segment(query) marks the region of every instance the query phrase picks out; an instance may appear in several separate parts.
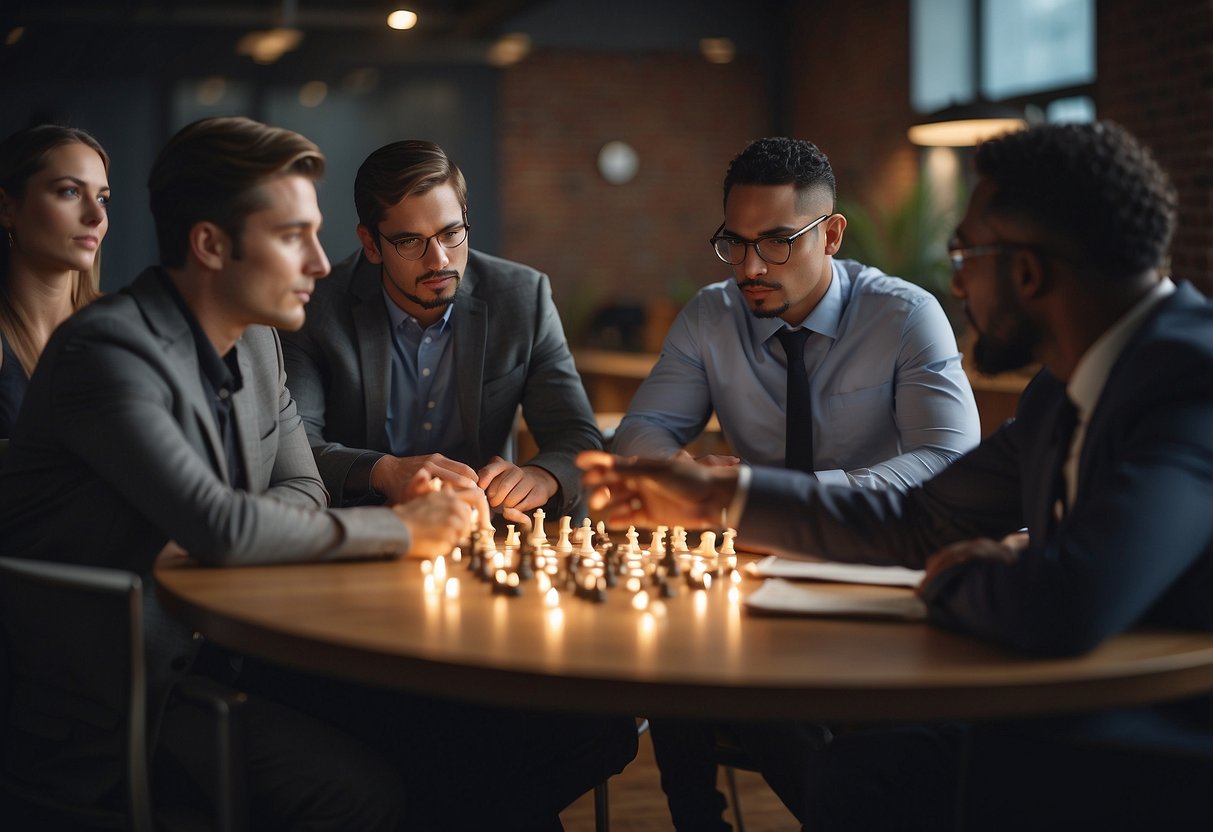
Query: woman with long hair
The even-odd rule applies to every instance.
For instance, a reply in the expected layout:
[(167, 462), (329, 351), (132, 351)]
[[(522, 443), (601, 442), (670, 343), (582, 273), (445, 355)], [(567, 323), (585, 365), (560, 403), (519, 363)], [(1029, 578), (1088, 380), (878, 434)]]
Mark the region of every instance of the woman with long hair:
[(99, 248), (108, 228), (108, 155), (94, 137), (76, 128), (40, 124), (13, 134), (0, 143), (0, 387), (0, 437), (10, 437), (32, 371), (53, 330), (71, 314), (99, 296)]

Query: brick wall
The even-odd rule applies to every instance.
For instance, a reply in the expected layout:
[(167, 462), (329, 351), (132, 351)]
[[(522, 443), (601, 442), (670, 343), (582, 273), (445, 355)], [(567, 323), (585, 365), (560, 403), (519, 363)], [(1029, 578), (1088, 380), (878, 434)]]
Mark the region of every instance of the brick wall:
[(1097, 109), (1101, 116), (1118, 121), (1149, 145), (1175, 182), (1180, 198), (1180, 221), (1172, 248), (1172, 273), (1177, 277), (1190, 279), (1207, 294), (1213, 294), (1213, 3), (1208, 0), (1177, 0), (1160, 4), (1145, 0), (1107, 0), (1099, 3)]
[[(693, 55), (541, 51), (502, 73), (499, 118), (502, 255), (540, 268), (551, 276), (556, 300), (570, 333), (579, 329), (592, 308), (606, 304), (663, 298), (688, 284), (697, 287), (730, 274), (705, 243), (721, 219), (721, 183), (728, 160), (753, 138), (763, 135), (769, 120), (762, 71), (752, 62), (712, 65)], [(617, 139), (629, 142), (638, 152), (641, 167), (635, 179), (624, 185), (610, 185), (597, 173), (596, 158), (604, 142)]]

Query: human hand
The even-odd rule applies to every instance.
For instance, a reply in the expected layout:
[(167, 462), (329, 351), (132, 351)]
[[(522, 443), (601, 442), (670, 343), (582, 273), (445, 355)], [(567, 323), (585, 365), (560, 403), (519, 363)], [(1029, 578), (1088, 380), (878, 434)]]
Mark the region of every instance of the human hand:
[(920, 597), (944, 572), (974, 559), (992, 560), (1004, 562), (1013, 562), (1027, 545), (1029, 536), (1025, 533), (1019, 532), (1007, 536), (1001, 542), (988, 538), (980, 538), (958, 541), (942, 548), (927, 557), (925, 575), (915, 590)]
[(719, 524), (720, 514), (733, 500), (739, 473), (739, 466), (711, 466), (681, 459), (657, 460), (619, 457), (598, 451), (582, 451), (577, 458), (577, 465), (584, 470), (583, 483), (588, 491), (590, 508), (605, 512), (612, 523), (619, 525), (654, 526), (658, 524), (694, 526)]
[(465, 464), (449, 459), (438, 453), (427, 455), (408, 457), (384, 456), (377, 461), (371, 470), (370, 484), (377, 492), (384, 495), (389, 505), (403, 502), (408, 499), (408, 489), (419, 472), (425, 472), (429, 477), (438, 479), (458, 490), (477, 487), (477, 473)]
[(182, 561), (189, 558), (190, 554), (174, 540), (169, 540), (156, 556), (155, 563), (159, 565), (169, 562), (176, 561)]
[(559, 489), (559, 483), (551, 473), (536, 466), (518, 466), (498, 456), (494, 456), (478, 473), (478, 485), (483, 489), (490, 506), (502, 508), (502, 515), (506, 520), (524, 525), (529, 530), (532, 518), (526, 513), (546, 504)]
[(710, 466), (732, 466), (740, 464), (741, 460), (739, 457), (729, 455), (711, 454), (702, 455), (698, 457), (693, 457), (686, 449), (681, 449), (670, 458), (676, 460), (694, 461), (700, 464)]
[(482, 502), (483, 494), (476, 489), (432, 491), (399, 504), (393, 505), (391, 509), (410, 531), (411, 543), (408, 556), (430, 558), (448, 553), (471, 533), (473, 511), (469, 498), (473, 492)]

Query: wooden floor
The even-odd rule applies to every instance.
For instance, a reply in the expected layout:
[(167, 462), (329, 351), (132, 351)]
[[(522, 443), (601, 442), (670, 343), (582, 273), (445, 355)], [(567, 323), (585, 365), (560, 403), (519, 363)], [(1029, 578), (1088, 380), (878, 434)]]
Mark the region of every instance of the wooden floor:
[[(609, 781), (610, 829), (614, 832), (667, 832), (673, 828), (661, 789), (650, 738), (647, 733), (640, 737), (638, 755), (624, 772)], [(800, 826), (757, 773), (737, 770), (736, 775), (746, 832), (795, 832)], [(592, 792), (586, 794), (562, 813), (561, 818), (567, 832), (594, 832), (594, 801)], [(721, 791), (727, 795), (722, 771), (719, 778)], [(732, 823), (732, 807), (726, 811), (725, 819)]]

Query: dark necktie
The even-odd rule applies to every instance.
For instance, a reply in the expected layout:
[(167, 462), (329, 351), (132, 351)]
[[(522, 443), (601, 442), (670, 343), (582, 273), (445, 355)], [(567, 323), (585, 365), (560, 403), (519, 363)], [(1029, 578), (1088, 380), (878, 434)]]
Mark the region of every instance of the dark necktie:
[(1054, 519), (1059, 520), (1064, 518), (1069, 509), (1065, 476), (1065, 469), (1078, 420), (1078, 411), (1067, 396), (1060, 404), (1052, 442), (1057, 456), (1055, 471), (1053, 477)]
[(812, 431), (813, 427), (809, 381), (804, 359), (804, 346), (810, 334), (809, 330), (803, 328), (795, 331), (782, 329), (777, 334), (787, 357), (787, 398), (785, 467), (810, 473), (814, 471)]

